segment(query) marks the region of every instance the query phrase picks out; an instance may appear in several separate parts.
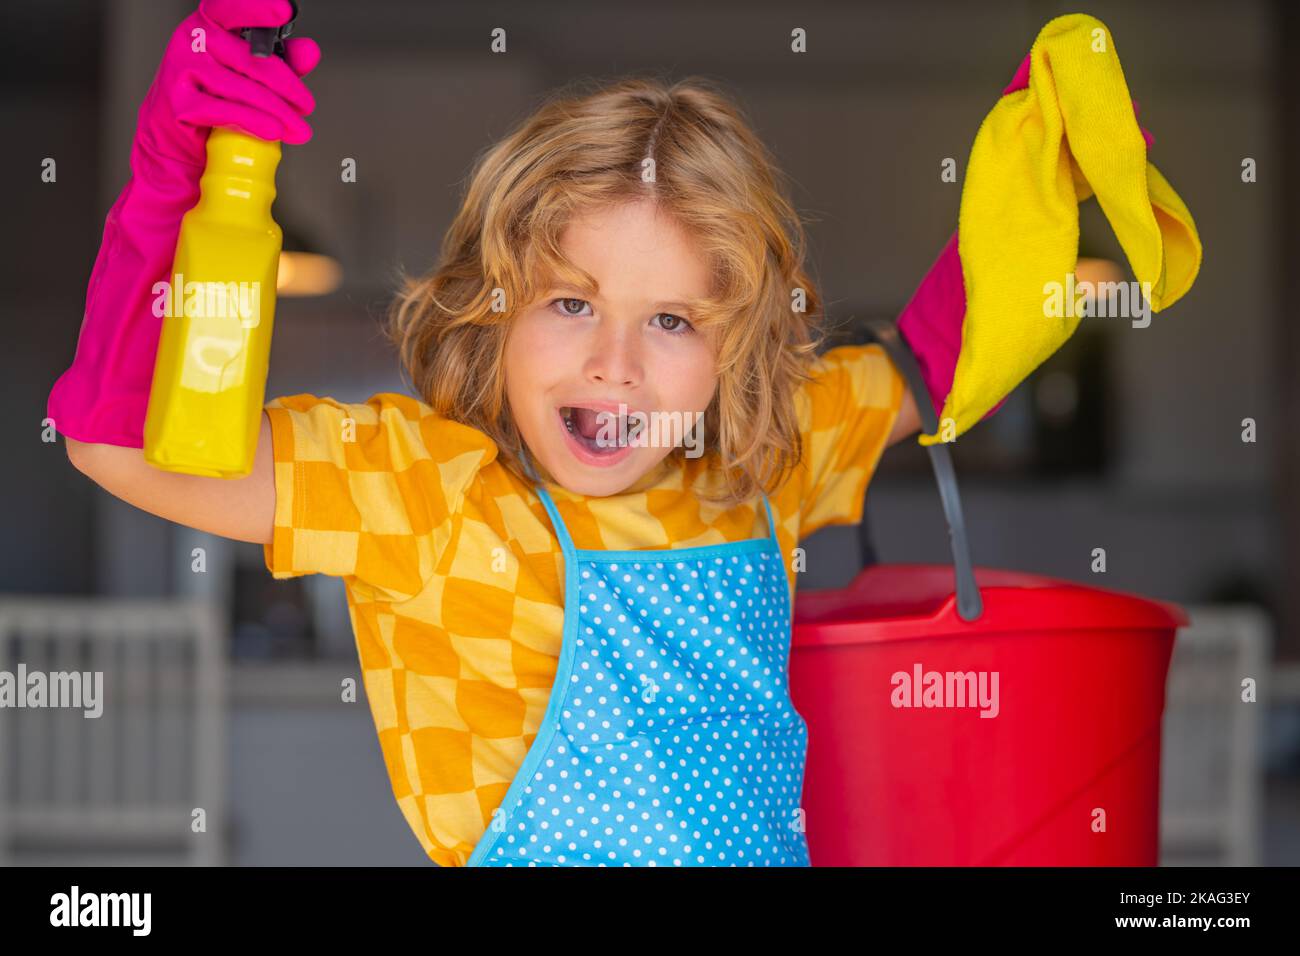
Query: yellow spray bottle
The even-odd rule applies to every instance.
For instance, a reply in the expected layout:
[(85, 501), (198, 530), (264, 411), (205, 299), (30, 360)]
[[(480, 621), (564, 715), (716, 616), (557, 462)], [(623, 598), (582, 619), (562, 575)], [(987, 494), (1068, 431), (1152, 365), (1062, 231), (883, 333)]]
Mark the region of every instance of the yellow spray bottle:
[[(208, 134), (206, 163), (197, 204), (182, 219), (169, 285), (160, 291), (163, 319), (144, 430), (144, 459), (163, 470), (213, 477), (238, 478), (251, 473), (256, 449), (269, 360), (282, 232), (270, 215), (282, 146), (232, 129), (215, 128)], [(281, 41), (291, 27), (245, 30), (257, 56), (283, 49)]]

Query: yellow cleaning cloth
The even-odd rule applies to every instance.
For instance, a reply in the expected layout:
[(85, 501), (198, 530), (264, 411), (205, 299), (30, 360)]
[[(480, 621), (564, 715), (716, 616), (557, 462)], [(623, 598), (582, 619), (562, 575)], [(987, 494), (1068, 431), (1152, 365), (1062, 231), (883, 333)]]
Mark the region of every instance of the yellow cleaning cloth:
[[(1190, 211), (1150, 161), (1110, 32), (1099, 20), (1081, 13), (1054, 18), (1041, 30), (1032, 47), (1028, 87), (1004, 95), (983, 121), (971, 150), (959, 213), (958, 246), (967, 300), (961, 349), (941, 419), (952, 418), (957, 436), (973, 425), (1067, 340), (1079, 324), (1078, 308), (1049, 309), (1049, 289), (1075, 287), (1068, 278), (1078, 261), (1078, 203), (1095, 194), (1118, 239), (1139, 284), (1150, 282), (1150, 308), (1154, 313), (1177, 301), (1193, 285), (1203, 252)], [(924, 446), (943, 440), (940, 434), (919, 438)]]

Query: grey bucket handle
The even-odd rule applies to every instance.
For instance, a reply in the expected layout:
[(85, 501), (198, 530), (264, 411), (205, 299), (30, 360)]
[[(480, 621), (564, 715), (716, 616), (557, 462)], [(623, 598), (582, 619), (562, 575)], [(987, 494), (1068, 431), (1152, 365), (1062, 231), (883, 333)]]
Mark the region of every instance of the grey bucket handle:
[[(976, 582), (954, 468), (947, 444), (941, 442), (927, 446), (949, 531), (954, 569), (958, 616), (967, 622), (979, 619), (983, 611), (982, 598)], [(874, 341), (882, 346), (906, 381), (914, 398), (925, 434), (932, 435), (939, 431), (939, 421), (915, 358), (894, 324), (880, 319), (868, 319), (864, 323), (868, 333), (867, 342)]]

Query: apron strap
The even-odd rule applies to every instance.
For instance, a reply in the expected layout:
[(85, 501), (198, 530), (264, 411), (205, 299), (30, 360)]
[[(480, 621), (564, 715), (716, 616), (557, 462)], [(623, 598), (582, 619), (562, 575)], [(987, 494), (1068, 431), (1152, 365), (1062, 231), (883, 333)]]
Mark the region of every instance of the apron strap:
[(546, 509), (562, 549), (567, 566), (572, 566), (575, 560), (575, 546), (551, 496), (546, 489), (533, 464), (531, 456), (525, 446), (521, 455), (525, 472), (534, 482), (534, 488)]
[(775, 544), (778, 540), (772, 510), (767, 496), (763, 495), (763, 501), (764, 507), (766, 511), (769, 531), (769, 536)]
[(554, 529), (562, 549), (567, 565), (573, 566), (576, 559), (574, 544), (550, 494), (544, 486), (539, 483), (534, 487), (550, 517)]

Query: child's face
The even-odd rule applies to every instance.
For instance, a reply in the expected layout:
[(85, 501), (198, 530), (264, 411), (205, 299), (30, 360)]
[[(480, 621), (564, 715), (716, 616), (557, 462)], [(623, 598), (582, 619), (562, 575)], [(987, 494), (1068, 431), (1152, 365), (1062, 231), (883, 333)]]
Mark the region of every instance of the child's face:
[[(505, 346), (506, 391), (512, 414), (533, 459), (546, 469), (542, 476), (579, 495), (606, 496), (625, 490), (661, 462), (708, 407), (717, 385), (713, 337), (693, 328), (684, 302), (708, 296), (710, 275), (705, 259), (687, 234), (649, 200), (605, 208), (574, 219), (561, 236), (561, 247), (569, 262), (590, 274), (600, 286), (596, 298), (586, 300), (577, 289), (552, 288), (514, 317)], [(616, 415), (623, 411), (646, 413), (646, 432), (622, 447), (601, 447), (600, 440), (585, 445), (577, 432), (592, 426), (589, 413), (573, 412), (572, 432), (561, 410), (566, 407), (603, 403)], [(612, 415), (598, 420), (607, 427), (604, 440), (635, 429), (635, 415), (622, 429)], [(704, 440), (702, 422), (688, 447)]]

